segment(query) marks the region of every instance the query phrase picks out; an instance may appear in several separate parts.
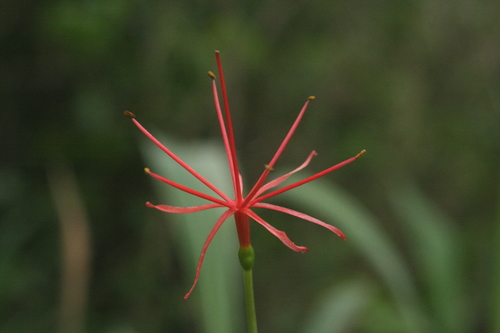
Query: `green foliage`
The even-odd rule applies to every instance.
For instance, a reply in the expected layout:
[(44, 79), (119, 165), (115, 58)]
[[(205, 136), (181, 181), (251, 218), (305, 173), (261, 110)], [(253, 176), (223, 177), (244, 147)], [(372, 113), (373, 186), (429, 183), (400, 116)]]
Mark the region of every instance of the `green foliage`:
[[(392, 297), (405, 320), (405, 331), (416, 332), (438, 331), (443, 332), (467, 332), (471, 326), (470, 317), (466, 316), (467, 302), (464, 277), (464, 266), (460, 264), (462, 258), (459, 235), (452, 222), (424, 196), (407, 177), (405, 184), (392, 187), (389, 192), (392, 206), (399, 216), (405, 235), (404, 239), (408, 246), (409, 258), (405, 261), (401, 255), (406, 250), (396, 248), (390, 239), (387, 232), (380, 228), (381, 223), (375, 219), (354, 199), (332, 185), (313, 183), (297, 191), (285, 194), (298, 204), (304, 205), (340, 227), (348, 236), (348, 240), (353, 242), (363, 256), (379, 273), (380, 279), (392, 293)], [(413, 277), (409, 277), (411, 265), (416, 272)], [(357, 325), (363, 322), (359, 314)], [(359, 295), (353, 294), (353, 303)], [(332, 308), (339, 305), (333, 302)]]
[[(309, 184), (300, 190), (283, 194), (291, 198), (297, 204), (308, 206), (322, 218), (337, 226), (346, 233), (348, 240), (354, 244), (363, 257), (373, 266), (392, 295), (394, 301), (398, 307), (401, 314), (399, 319), (404, 323), (397, 326), (406, 328), (407, 332), (427, 332), (429, 328), (424, 319), (422, 311), (421, 301), (408, 265), (378, 221), (361, 205), (353, 198), (332, 185), (326, 186), (324, 181)], [(398, 320), (393, 318), (387, 320)]]

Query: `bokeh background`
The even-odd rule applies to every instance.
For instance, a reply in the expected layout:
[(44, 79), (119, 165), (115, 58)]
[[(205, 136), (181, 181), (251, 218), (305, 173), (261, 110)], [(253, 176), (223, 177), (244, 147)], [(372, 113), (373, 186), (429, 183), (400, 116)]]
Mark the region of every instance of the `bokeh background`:
[[(296, 189), (271, 202), (306, 212), (339, 227), (348, 235), (345, 243), (324, 229), (283, 214), (259, 210), (260, 215), (300, 245), (309, 246), (309, 254), (294, 253), (256, 223), (252, 230), (257, 259), (254, 276), (259, 324), (262, 332), (500, 332), (500, 180), (498, 168), (500, 143), (500, 2), (479, 0), (359, 1), (254, 1), (16, 0), (3, 0), (0, 5), (0, 92), (1, 96), (0, 235), (0, 332), (243, 332), (244, 315), (235, 230), (231, 220), (209, 250), (199, 287), (187, 302), (182, 298), (192, 282), (195, 260), (214, 219), (194, 214), (195, 222), (144, 207), (144, 202), (175, 203), (185, 199), (149, 179), (142, 171), (145, 165), (173, 176), (167, 156), (147, 142), (122, 111), (132, 110), (146, 127), (170, 144), (177, 154), (202, 168), (213, 164), (206, 177), (225, 177), (218, 130), (207, 70), (216, 71), (214, 50), (221, 50), (241, 165), (247, 188), (253, 184), (281, 141), (308, 96), (317, 96), (275, 170), (278, 176), (299, 165), (313, 148), (319, 154), (299, 177), (328, 167), (367, 149), (363, 158), (302, 189)], [(180, 174), (175, 180), (188, 184), (188, 176)], [(200, 241), (188, 238), (201, 229)], [(213, 283), (216, 272), (229, 271)], [(192, 234), (181, 228), (194, 223)]]

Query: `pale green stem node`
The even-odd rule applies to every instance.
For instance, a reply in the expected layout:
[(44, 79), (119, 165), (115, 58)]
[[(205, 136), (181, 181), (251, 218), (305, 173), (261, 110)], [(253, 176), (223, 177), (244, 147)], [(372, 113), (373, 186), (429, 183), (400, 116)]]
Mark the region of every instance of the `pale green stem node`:
[(238, 254), (239, 260), (242, 267), (244, 271), (248, 271), (252, 270), (255, 260), (255, 255), (254, 250), (252, 246), (247, 246), (249, 247), (240, 247)]

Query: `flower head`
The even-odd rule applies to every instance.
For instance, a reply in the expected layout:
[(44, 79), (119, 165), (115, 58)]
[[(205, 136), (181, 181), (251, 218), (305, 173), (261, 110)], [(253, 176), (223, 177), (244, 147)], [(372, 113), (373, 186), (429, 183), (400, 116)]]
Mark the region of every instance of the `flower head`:
[(184, 298), (187, 299), (193, 290), (198, 280), (206, 251), (214, 236), (221, 226), (229, 217), (234, 216), (241, 248), (250, 248), (249, 218), (255, 221), (264, 227), (294, 251), (303, 252), (309, 251), (306, 247), (295, 245), (284, 232), (276, 229), (254, 212), (253, 208), (264, 208), (279, 211), (319, 225), (333, 232), (345, 240), (344, 234), (337, 228), (306, 214), (285, 207), (263, 202), (265, 200), (317, 179), (352, 162), (365, 154), (365, 149), (355, 156), (302, 180), (275, 190), (269, 191), (282, 183), (293, 174), (305, 168), (316, 154), (313, 150), (300, 166), (288, 173), (266, 183), (269, 173), (274, 170), (274, 166), (290, 140), (314, 96), (309, 97), (302, 108), (285, 138), (269, 163), (265, 165), (263, 172), (253, 187), (247, 195), (243, 195), (242, 177), (239, 171), (231, 116), (227, 96), (225, 82), (219, 52), (215, 52), (222, 93), (224, 110), (224, 114), (219, 101), (216, 83), (216, 76), (211, 72), (207, 72), (212, 79), (212, 85), (215, 107), (221, 131), (234, 189), (234, 198), (229, 197), (188, 165), (181, 159), (161, 143), (140, 124), (133, 113), (125, 110), (125, 115), (129, 116), (135, 125), (152, 141), (169, 156), (216, 194), (216, 196), (209, 195), (184, 186), (161, 176), (145, 168), (147, 174), (165, 183), (178, 189), (206, 200), (210, 203), (191, 207), (178, 207), (166, 205), (157, 205), (147, 202), (146, 206), (170, 213), (191, 213), (214, 208), (226, 208), (224, 212), (219, 218), (204, 243), (199, 260), (193, 285)]

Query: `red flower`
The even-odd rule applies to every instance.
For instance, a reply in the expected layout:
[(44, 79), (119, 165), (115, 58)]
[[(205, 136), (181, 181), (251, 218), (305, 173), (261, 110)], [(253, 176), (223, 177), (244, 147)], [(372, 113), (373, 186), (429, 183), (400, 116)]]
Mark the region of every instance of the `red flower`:
[(250, 239), (249, 218), (259, 223), (294, 251), (307, 252), (308, 248), (295, 245), (284, 232), (276, 229), (254, 212), (251, 208), (266, 208), (292, 215), (327, 228), (345, 240), (344, 234), (337, 228), (308, 215), (291, 209), (263, 202), (265, 200), (321, 177), (350, 163), (363, 155), (365, 149), (355, 156), (314, 175), (294, 183), (264, 194), (267, 191), (279, 185), (293, 174), (306, 167), (316, 152), (312, 151), (304, 163), (294, 170), (286, 174), (266, 183), (267, 178), (281, 154), (290, 140), (302, 118), (310, 102), (314, 100), (313, 96), (309, 97), (288, 133), (270, 162), (266, 165), (262, 174), (248, 194), (244, 197), (242, 189), (242, 179), (240, 174), (236, 157), (236, 150), (233, 130), (225, 83), (219, 54), (216, 50), (216, 58), (221, 84), (225, 115), (225, 119), (220, 105), (215, 81), (216, 77), (212, 72), (208, 73), (212, 80), (212, 84), (215, 106), (226, 152), (234, 188), (235, 198), (230, 198), (193, 169), (162, 144), (137, 121), (133, 113), (126, 111), (125, 113), (144, 134), (169, 156), (219, 196), (220, 198), (205, 194), (177, 183), (152, 172), (148, 168), (144, 169), (149, 175), (173, 187), (207, 200), (212, 203), (190, 207), (177, 207), (165, 205), (153, 205), (147, 201), (146, 206), (170, 213), (191, 213), (209, 209), (222, 207), (227, 209), (217, 221), (204, 243), (199, 260), (194, 282), (191, 288), (184, 298), (187, 299), (193, 290), (198, 280), (204, 257), (208, 247), (219, 228), (230, 216), (234, 215), (236, 223), (238, 236), (241, 248), (250, 248)]

